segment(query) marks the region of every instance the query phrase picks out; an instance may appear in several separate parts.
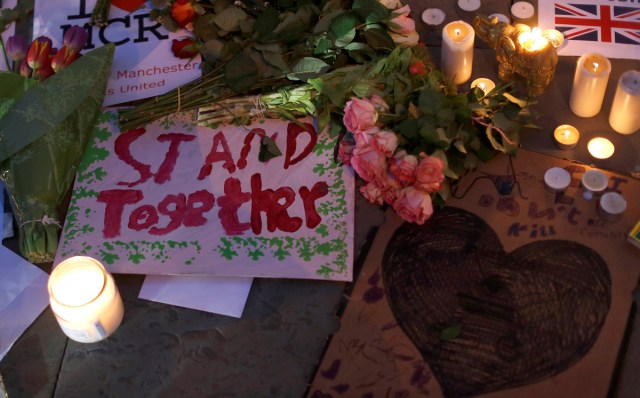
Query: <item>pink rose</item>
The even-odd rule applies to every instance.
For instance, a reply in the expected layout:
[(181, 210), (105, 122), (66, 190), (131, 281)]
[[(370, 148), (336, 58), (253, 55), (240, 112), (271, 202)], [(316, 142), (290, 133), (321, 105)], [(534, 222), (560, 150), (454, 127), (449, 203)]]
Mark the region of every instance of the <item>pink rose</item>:
[(390, 30), (395, 33), (406, 36), (412, 33), (416, 32), (415, 21), (411, 18), (410, 13), (410, 9), (409, 5), (404, 5), (404, 6), (396, 10), (392, 13), (393, 18), (390, 20), (389, 25)]
[(373, 105), (375, 109), (379, 112), (384, 112), (388, 110), (389, 110), (389, 106), (380, 95), (375, 94), (370, 97), (371, 98), (364, 99)]
[(368, 182), (373, 180), (377, 177), (382, 175), (386, 167), (385, 155), (372, 146), (360, 148), (356, 147), (353, 152), (353, 155), (351, 159), (351, 165), (361, 178)]
[(422, 225), (433, 213), (433, 207), (431, 197), (428, 193), (412, 187), (408, 187), (399, 192), (398, 196), (392, 206), (399, 216), (403, 218), (404, 220)]
[(370, 182), (363, 186), (359, 189), (364, 198), (370, 203), (379, 205), (383, 204), (382, 192), (379, 186), (374, 182)]
[(388, 163), (390, 163), (389, 167), (391, 172), (404, 186), (409, 185), (414, 183), (416, 179), (416, 169), (418, 165), (418, 160), (416, 156), (408, 154), (405, 150), (400, 150), (395, 154), (393, 159)]
[(396, 134), (392, 132), (384, 130), (377, 130), (373, 136), (373, 145), (379, 150), (389, 157), (394, 153), (397, 148), (398, 144), (398, 138)]
[(418, 165), (416, 171), (416, 181), (414, 185), (416, 187), (430, 193), (441, 189), (441, 184), (444, 179), (443, 168), (444, 170), (444, 162), (439, 158), (431, 156), (426, 156), (423, 152), (420, 155), (422, 159)]
[(355, 141), (351, 138), (343, 137), (340, 141), (338, 147), (338, 157), (340, 161), (344, 164), (349, 164), (352, 157), (352, 154), (355, 147)]
[(363, 131), (375, 126), (378, 115), (374, 106), (371, 102), (354, 97), (347, 102), (344, 109), (344, 113), (343, 122), (345, 126), (350, 132), (355, 133)]
[(410, 46), (419, 45), (420, 36), (415, 31), (404, 35), (390, 32), (391, 37), (395, 44)]
[(362, 148), (367, 147), (373, 145), (374, 141), (374, 135), (380, 130), (376, 127), (372, 127), (367, 129), (353, 133), (355, 141), (356, 148)]

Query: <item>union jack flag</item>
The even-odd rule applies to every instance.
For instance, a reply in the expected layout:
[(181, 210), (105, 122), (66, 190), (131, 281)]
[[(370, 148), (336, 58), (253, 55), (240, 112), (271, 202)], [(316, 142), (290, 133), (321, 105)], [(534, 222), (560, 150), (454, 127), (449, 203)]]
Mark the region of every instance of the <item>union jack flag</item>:
[(567, 4), (555, 3), (555, 21), (556, 29), (562, 32), (566, 39), (625, 44), (640, 44), (640, 9), (631, 7), (608, 5), (584, 4), (575, 3)]

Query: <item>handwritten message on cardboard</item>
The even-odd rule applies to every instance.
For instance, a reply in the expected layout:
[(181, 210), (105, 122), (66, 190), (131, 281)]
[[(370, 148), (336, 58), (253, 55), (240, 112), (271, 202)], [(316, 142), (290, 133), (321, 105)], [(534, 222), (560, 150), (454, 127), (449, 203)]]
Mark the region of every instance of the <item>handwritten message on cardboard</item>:
[[(216, 275), (351, 280), (352, 274), (354, 177), (333, 160), (334, 140), (325, 133), (317, 133), (311, 119), (297, 123), (278, 120), (263, 120), (250, 126), (197, 127), (194, 113), (178, 114), (143, 128), (120, 132), (117, 126), (115, 113), (106, 112), (94, 133), (94, 142), (87, 150), (78, 173), (58, 252), (58, 260), (74, 255), (87, 255), (99, 259), (111, 272), (155, 274), (212, 274)], [(261, 143), (264, 136), (271, 137), (283, 154), (266, 162), (257, 160)]]

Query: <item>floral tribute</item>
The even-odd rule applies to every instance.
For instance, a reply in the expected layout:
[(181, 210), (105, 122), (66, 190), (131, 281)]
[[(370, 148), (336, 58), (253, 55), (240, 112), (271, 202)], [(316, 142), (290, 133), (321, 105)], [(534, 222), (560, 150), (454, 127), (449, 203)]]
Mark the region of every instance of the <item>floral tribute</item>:
[[(201, 124), (237, 123), (246, 124), (258, 117), (296, 118), (307, 115), (316, 117), (320, 129), (329, 128), (338, 143), (336, 160), (351, 166), (362, 180), (360, 191), (369, 202), (390, 205), (404, 220), (422, 224), (432, 215), (435, 206), (442, 205), (449, 195), (451, 185), (467, 171), (488, 160), (497, 152), (512, 153), (518, 148), (520, 130), (532, 123), (536, 116), (527, 103), (514, 97), (510, 86), (501, 86), (487, 93), (477, 88), (465, 93), (457, 93), (455, 84), (445, 79), (419, 41), (409, 7), (396, 0), (369, 0), (309, 2), (290, 0), (270, 4), (257, 1), (214, 1), (175, 0), (153, 2), (159, 7), (150, 16), (173, 31), (183, 27), (189, 36), (173, 42), (174, 57), (187, 58), (199, 53), (204, 59), (204, 74), (201, 78), (164, 95), (150, 99), (120, 113), (122, 130), (136, 128), (179, 110), (199, 108)], [(270, 142), (263, 142), (266, 160), (281, 153)]]

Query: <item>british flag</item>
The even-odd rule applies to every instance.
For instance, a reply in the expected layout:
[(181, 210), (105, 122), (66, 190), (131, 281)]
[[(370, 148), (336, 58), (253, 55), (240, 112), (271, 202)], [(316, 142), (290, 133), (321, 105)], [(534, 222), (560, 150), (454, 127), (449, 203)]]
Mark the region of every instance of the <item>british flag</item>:
[(611, 5), (605, 5), (570, 3), (555, 3), (555, 21), (556, 29), (562, 32), (566, 39), (624, 44), (640, 44), (640, 8)]

